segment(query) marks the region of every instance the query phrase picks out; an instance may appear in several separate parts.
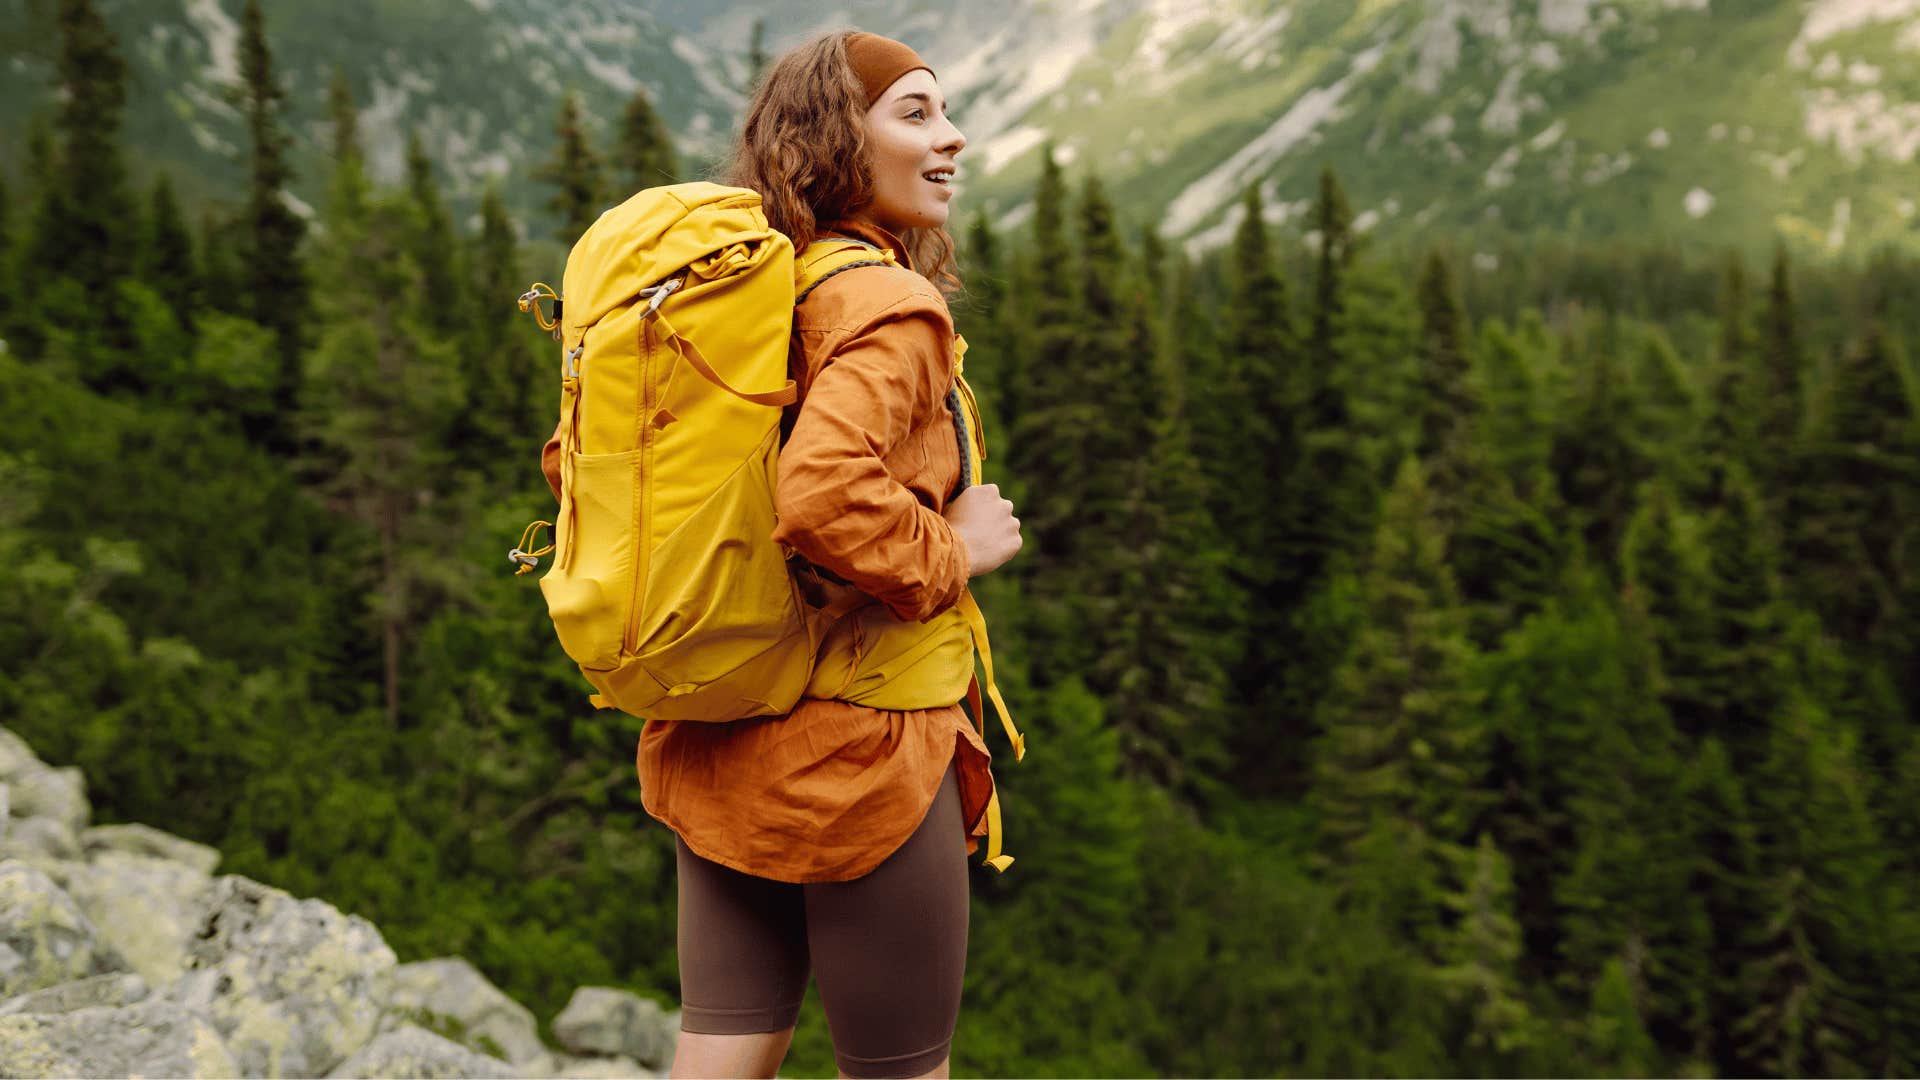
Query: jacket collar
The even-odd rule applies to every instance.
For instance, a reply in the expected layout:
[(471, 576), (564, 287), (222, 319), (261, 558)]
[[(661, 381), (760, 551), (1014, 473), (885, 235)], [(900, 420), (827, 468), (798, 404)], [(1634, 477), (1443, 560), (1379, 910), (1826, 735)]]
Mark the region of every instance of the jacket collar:
[(834, 234), (856, 238), (892, 252), (899, 265), (908, 269), (913, 269), (906, 247), (899, 238), (889, 231), (875, 224), (850, 217), (843, 217), (831, 221), (821, 228), (821, 235)]

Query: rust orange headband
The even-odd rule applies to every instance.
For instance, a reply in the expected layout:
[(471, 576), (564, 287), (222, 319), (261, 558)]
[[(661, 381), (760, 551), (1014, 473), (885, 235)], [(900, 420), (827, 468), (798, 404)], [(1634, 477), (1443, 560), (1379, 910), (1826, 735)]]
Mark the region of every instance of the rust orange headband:
[(865, 90), (867, 107), (871, 107), (891, 84), (908, 72), (918, 69), (933, 71), (910, 46), (889, 38), (865, 32), (855, 32), (846, 40), (846, 51), (850, 64)]

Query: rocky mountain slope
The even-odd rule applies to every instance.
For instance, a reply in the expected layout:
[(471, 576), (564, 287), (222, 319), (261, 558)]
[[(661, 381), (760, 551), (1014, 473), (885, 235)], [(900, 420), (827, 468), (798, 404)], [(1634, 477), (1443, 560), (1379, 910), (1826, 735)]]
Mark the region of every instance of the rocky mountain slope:
[(91, 811), (79, 769), (49, 767), (15, 734), (0, 727), (0, 1075), (13, 1076), (648, 1078), (668, 1074), (680, 1016), (625, 990), (580, 987), (551, 1026), (562, 1049), (544, 1046), (533, 1015), (456, 956), (401, 964), (371, 922), (237, 875), (216, 875), (218, 851), (141, 825), (89, 826)]
[[(1308, 205), (1322, 163), (1338, 168), (1362, 229), (1402, 238), (1439, 230), (1487, 235), (1540, 232), (1588, 238), (1664, 236), (1761, 248), (1777, 233), (1812, 251), (1851, 252), (1920, 238), (1912, 171), (1920, 144), (1920, 0), (960, 0), (849, 0), (830, 6), (774, 0), (573, 0), (537, 8), (484, 0), (290, 1), (269, 5), (270, 29), (292, 90), (310, 198), (322, 160), (324, 85), (335, 64), (347, 70), (364, 104), (376, 169), (397, 177), (405, 130), (418, 130), (464, 199), (498, 176), (524, 211), (537, 212), (540, 194), (529, 173), (548, 151), (555, 98), (567, 86), (583, 90), (605, 137), (630, 91), (645, 85), (694, 161), (718, 154), (740, 106), (751, 26), (764, 19), (771, 51), (829, 27), (859, 25), (913, 42), (939, 71), (956, 120), (970, 138), (957, 187), (960, 208), (983, 206), (1004, 226), (1023, 221), (1041, 146), (1052, 139), (1071, 170), (1098, 172), (1126, 216), (1198, 249), (1222, 243), (1237, 221), (1239, 193), (1258, 184), (1275, 223), (1296, 218)], [(236, 186), (239, 119), (219, 88), (233, 76), (238, 0), (143, 0), (111, 11), (135, 60), (134, 133), (148, 160)], [(47, 101), (49, 0), (0, 0), (7, 63), (0, 72), (0, 143), (13, 157), (26, 116)]]

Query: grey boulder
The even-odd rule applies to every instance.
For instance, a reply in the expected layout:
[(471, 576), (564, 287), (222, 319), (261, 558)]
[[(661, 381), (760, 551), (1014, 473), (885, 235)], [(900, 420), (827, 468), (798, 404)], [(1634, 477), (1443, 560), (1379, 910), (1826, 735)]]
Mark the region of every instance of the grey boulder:
[(505, 1080), (519, 1077), (520, 1073), (506, 1062), (480, 1054), (442, 1036), (413, 1025), (406, 1025), (381, 1035), (352, 1054), (328, 1074), (330, 1080), (349, 1078), (401, 1078), (405, 1080), (434, 1080), (465, 1077)]
[(0, 1017), (0, 1075), (12, 1077), (136, 1077), (234, 1078), (242, 1075), (216, 1032), (206, 1020), (172, 1002), (150, 1000), (122, 1007), (100, 1006), (53, 1014), (24, 1014)]
[(216, 877), (200, 898), (201, 915), (187, 951), (186, 970), (167, 993), (188, 1009), (204, 1014), (227, 1043), (241, 1072), (249, 1076), (318, 1076), (328, 1072), (373, 1038), (389, 992), (396, 957), (374, 926), (359, 916), (345, 915), (319, 900), (297, 900), (285, 892), (240, 876)]
[(662, 1068), (671, 1061), (677, 1042), (680, 1010), (666, 1011), (657, 1002), (623, 990), (605, 987), (578, 987), (552, 1025), (555, 1036), (569, 1050), (580, 1054), (629, 1056), (648, 1068)]

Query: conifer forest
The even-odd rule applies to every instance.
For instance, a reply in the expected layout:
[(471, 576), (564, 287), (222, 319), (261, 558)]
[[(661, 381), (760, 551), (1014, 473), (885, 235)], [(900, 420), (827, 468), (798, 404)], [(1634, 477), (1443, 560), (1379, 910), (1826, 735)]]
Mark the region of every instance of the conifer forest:
[[(1370, 244), (1329, 165), (1303, 218), (1270, 226), (1255, 187), (1230, 245), (1195, 257), (1114, 209), (1096, 173), (1049, 156), (1027, 222), (1004, 230), (956, 202), (963, 289), (951, 302), (985, 418), (988, 472), (1021, 516), (1025, 549), (974, 587), (993, 627), (998, 681), (1029, 746), (1020, 763), (988, 721), (1012, 869), (974, 868), (968, 969), (952, 1064), (954, 1076), (1879, 1076), (1920, 1074), (1920, 332), (1920, 260), (1908, 249), (1843, 263), (1780, 242), (1760, 253), (1635, 239), (1577, 248), (1543, 232), (1483, 257), (1437, 233), (1420, 245)], [(276, 73), (272, 24), (249, 2), (240, 43), (247, 191), (201, 190), (128, 151), (123, 48), (89, 0), (62, 0), (59, 71), (26, 155), (0, 167), (0, 718), (53, 763), (83, 767), (101, 819), (145, 822), (218, 847), (227, 868), (376, 921), (402, 961), (459, 953), (547, 1023), (575, 985), (609, 984), (677, 1004), (674, 835), (643, 811), (633, 761), (641, 720), (592, 708), (534, 584), (503, 557), (527, 523), (555, 509), (537, 462), (558, 402), (556, 347), (513, 304), (531, 280), (558, 281), (568, 245), (600, 211), (645, 186), (709, 176), (676, 150), (642, 92), (610, 138), (584, 127), (576, 99), (558, 100), (537, 172), (551, 203), (517, 215), (496, 190), (459, 215), (417, 141), (400, 186), (370, 179), (347, 82), (319, 101), (293, 100)], [(288, 111), (330, 118), (332, 172), (312, 217), (289, 210)], [(811, 988), (783, 1076), (835, 1076), (826, 1019)]]

